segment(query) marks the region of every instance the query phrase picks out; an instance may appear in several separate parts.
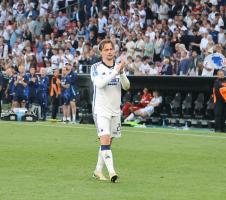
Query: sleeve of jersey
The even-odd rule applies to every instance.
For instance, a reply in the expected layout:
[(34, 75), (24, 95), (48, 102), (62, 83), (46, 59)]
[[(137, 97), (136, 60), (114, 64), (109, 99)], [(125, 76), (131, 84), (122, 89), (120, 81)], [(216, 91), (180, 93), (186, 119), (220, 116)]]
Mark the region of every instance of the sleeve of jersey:
[(120, 79), (122, 87), (124, 90), (128, 90), (130, 87), (130, 83), (124, 71), (120, 76)]
[(91, 70), (91, 79), (94, 85), (98, 88), (102, 88), (106, 86), (118, 73), (114, 70), (111, 74), (107, 75), (105, 75), (99, 74), (96, 68), (97, 67), (92, 67)]

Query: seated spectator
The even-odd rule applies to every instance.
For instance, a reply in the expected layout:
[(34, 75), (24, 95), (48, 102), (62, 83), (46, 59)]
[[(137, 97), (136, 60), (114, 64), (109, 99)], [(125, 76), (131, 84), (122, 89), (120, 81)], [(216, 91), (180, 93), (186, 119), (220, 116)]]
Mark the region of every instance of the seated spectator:
[(155, 107), (159, 106), (162, 102), (162, 96), (160, 96), (159, 92), (155, 91), (153, 93), (153, 98), (151, 100), (145, 107), (135, 111), (128, 116), (125, 120), (125, 122), (130, 121), (132, 121), (135, 117), (139, 117), (139, 116), (143, 118), (150, 116), (151, 116), (154, 112)]
[(152, 62), (151, 61), (149, 66), (150, 66), (148, 73), (147, 74), (147, 75), (154, 76), (155, 75), (159, 75), (159, 69), (157, 65)]
[(149, 103), (152, 98), (152, 96), (150, 92), (149, 92), (147, 88), (144, 88), (143, 91), (143, 95), (141, 97), (139, 104), (135, 105), (130, 102), (126, 102), (122, 109), (122, 110), (124, 117), (128, 117), (130, 113), (135, 111), (141, 108), (144, 108)]

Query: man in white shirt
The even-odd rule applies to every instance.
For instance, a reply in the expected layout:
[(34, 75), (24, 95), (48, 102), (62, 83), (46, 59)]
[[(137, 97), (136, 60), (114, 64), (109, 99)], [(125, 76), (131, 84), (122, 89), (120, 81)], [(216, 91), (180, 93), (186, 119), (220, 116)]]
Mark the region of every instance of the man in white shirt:
[(48, 7), (49, 7), (48, 3), (44, 0), (40, 3), (39, 17), (40, 16), (46, 16), (48, 13)]
[(139, 69), (139, 70), (141, 73), (141, 75), (147, 75), (148, 74), (150, 70), (150, 66), (148, 62), (149, 61), (149, 57), (145, 56), (144, 55), (142, 64)]
[(98, 35), (102, 38), (104, 38), (106, 33), (105, 32), (105, 28), (107, 25), (107, 19), (105, 15), (104, 16), (102, 12), (99, 12), (98, 25)]
[(94, 173), (94, 177), (100, 180), (106, 180), (105, 176), (103, 175), (102, 170), (105, 164), (108, 170), (111, 182), (117, 182), (118, 176), (114, 170), (112, 152), (110, 148), (112, 143), (112, 139), (115, 138), (120, 137), (121, 121), (120, 123), (121, 113), (120, 109), (121, 99), (121, 86), (124, 90), (128, 90), (130, 86), (130, 83), (126, 76), (125, 71), (124, 73), (125, 63), (124, 58), (121, 57), (121, 61), (119, 64), (115, 64), (115, 50), (113, 42), (110, 40), (105, 39), (99, 44), (99, 48), (102, 59), (102, 61), (92, 65), (91, 70), (91, 79), (93, 83), (94, 87), (93, 102), (93, 110), (94, 120), (97, 128), (98, 136), (100, 140), (100, 147), (97, 164)]
[(215, 16), (215, 24), (216, 22), (215, 30), (219, 32), (220, 32), (220, 27), (223, 26), (224, 26), (224, 22), (222, 18), (219, 13), (216, 13)]

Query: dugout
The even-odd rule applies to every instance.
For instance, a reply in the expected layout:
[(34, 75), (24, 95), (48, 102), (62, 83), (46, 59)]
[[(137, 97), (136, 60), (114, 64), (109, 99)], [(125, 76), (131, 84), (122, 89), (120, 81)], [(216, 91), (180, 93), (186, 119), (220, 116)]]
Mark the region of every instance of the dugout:
[[(128, 76), (131, 83), (131, 87), (130, 90), (133, 95), (137, 94), (138, 91), (142, 91), (145, 86), (151, 91), (156, 90), (160, 92), (164, 99), (170, 97), (171, 97), (172, 101), (177, 93), (180, 93), (181, 97), (180, 109), (179, 113), (175, 115), (163, 113), (162, 109), (155, 109), (158, 111), (148, 119), (148, 123), (152, 124), (155, 123), (161, 125), (166, 118), (170, 124), (180, 125), (183, 126), (188, 122), (189, 126), (191, 124), (199, 125), (200, 127), (205, 126), (212, 126), (214, 117), (213, 114), (213, 109), (211, 115), (206, 112), (208, 105), (207, 105), (212, 95), (212, 89), (215, 77), (201, 77), (179, 76)], [(85, 100), (90, 105), (92, 101), (92, 96), (93, 88), (91, 80), (89, 75), (85, 74), (83, 75), (79, 75), (78, 82), (79, 87), (82, 92), (83, 100)], [(198, 119), (196, 114), (195, 107), (196, 101), (201, 92), (204, 98), (203, 105), (203, 114), (200, 114)], [(186, 104), (186, 99), (188, 94), (192, 95), (191, 106), (190, 110), (184, 113), (183, 108), (183, 103)], [(126, 92), (121, 92), (123, 96)]]
[[(141, 90), (145, 87), (146, 87), (152, 91), (154, 90), (158, 90), (163, 96), (167, 95), (171, 95), (174, 96), (176, 92), (181, 92), (183, 96), (184, 95), (189, 92), (195, 95), (196, 94), (202, 92), (207, 96), (211, 95), (212, 93), (212, 89), (215, 78), (216, 77), (202, 77), (182, 76), (128, 76), (129, 79), (131, 83), (131, 87), (130, 89), (132, 93), (138, 91), (136, 90)], [(86, 74), (80, 74), (78, 80), (78, 84), (80, 89), (89, 91), (86, 97), (90, 104), (92, 100), (92, 87), (93, 89), (92, 83), (90, 77), (90, 75)]]

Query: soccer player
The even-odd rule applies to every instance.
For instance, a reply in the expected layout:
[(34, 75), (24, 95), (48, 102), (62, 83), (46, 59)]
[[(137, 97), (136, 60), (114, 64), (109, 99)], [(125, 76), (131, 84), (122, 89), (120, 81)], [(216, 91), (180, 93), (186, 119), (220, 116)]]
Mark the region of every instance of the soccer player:
[(113, 42), (111, 40), (103, 39), (99, 45), (99, 48), (102, 59), (102, 61), (92, 65), (91, 70), (91, 79), (93, 83), (94, 87), (93, 102), (93, 110), (94, 120), (97, 128), (98, 136), (100, 140), (100, 146), (96, 168), (94, 172), (94, 177), (100, 180), (107, 180), (103, 174), (102, 170), (105, 164), (109, 173), (110, 178), (111, 182), (117, 182), (118, 176), (114, 169), (112, 152), (111, 149), (112, 139), (120, 137), (121, 135), (120, 131), (121, 127), (120, 105), (121, 103), (121, 85), (124, 90), (128, 90), (130, 86), (130, 83), (126, 76), (124, 71), (125, 65), (125, 59), (121, 56), (121, 62), (116, 65), (115, 62), (115, 50)]
[(70, 105), (69, 107), (70, 101), (70, 96), (71, 92), (70, 85), (70, 79), (68, 75), (68, 71), (66, 67), (63, 67), (62, 70), (61, 87), (61, 101), (63, 108), (63, 120), (64, 124), (66, 122), (70, 122), (70, 111), (69, 113)]
[(66, 67), (68, 71), (68, 75), (70, 80), (70, 88), (71, 92), (70, 97), (70, 106), (72, 114), (72, 123), (76, 123), (76, 103), (77, 87), (77, 74), (73, 69), (72, 65), (68, 63), (67, 62)]
[(46, 70), (45, 68), (41, 68), (40, 71), (40, 76), (38, 76), (37, 95), (38, 104), (41, 106), (42, 120), (44, 121), (46, 120), (46, 116), (48, 107), (48, 99), (49, 83), (49, 79), (47, 75), (46, 74)]
[(28, 79), (29, 94), (29, 98), (28, 100), (30, 105), (33, 105), (31, 104), (36, 103), (37, 91), (38, 81), (36, 73), (36, 71), (35, 67), (31, 66), (29, 71), (31, 72), (28, 75), (27, 73)]
[(16, 102), (12, 99), (14, 99), (15, 91), (15, 87), (14, 83), (16, 76), (14, 73), (15, 73), (12, 67), (10, 67), (6, 70), (6, 74), (8, 78), (8, 83), (6, 89), (5, 94), (7, 101), (11, 103), (12, 102), (11, 108), (13, 109), (13, 108), (17, 107), (16, 104)]
[(15, 93), (14, 100), (16, 103), (16, 107), (21, 107), (25, 108), (28, 98), (28, 78), (25, 73), (25, 67), (21, 65), (18, 68), (18, 70), (19, 72), (15, 78), (14, 83), (15, 89)]

